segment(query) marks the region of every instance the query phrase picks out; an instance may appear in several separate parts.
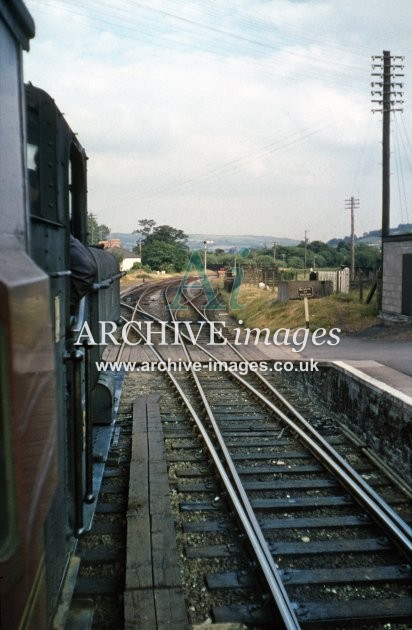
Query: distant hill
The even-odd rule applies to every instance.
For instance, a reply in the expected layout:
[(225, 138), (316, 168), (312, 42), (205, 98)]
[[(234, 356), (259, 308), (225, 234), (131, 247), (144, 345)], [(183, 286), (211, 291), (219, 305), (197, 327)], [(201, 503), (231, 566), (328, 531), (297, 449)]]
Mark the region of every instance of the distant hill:
[(227, 250), (236, 247), (260, 248), (265, 247), (272, 248), (274, 242), (283, 246), (292, 246), (297, 245), (300, 241), (295, 239), (283, 238), (273, 236), (251, 235), (217, 235), (191, 234), (188, 241), (190, 249), (203, 249), (205, 240), (214, 241), (210, 246), (212, 250), (218, 248)]
[[(272, 248), (274, 242), (283, 246), (293, 246), (299, 244), (300, 241), (296, 239), (282, 238), (273, 236), (251, 235), (222, 235), (200, 234), (190, 234), (188, 240), (188, 244), (191, 250), (199, 249), (203, 249), (205, 240), (214, 242), (208, 246), (212, 251), (217, 248), (229, 250), (235, 247), (239, 247), (260, 248), (265, 247)], [(111, 235), (112, 240), (116, 238), (121, 240), (122, 247), (131, 250), (135, 247), (136, 243), (139, 239), (139, 234), (133, 234), (112, 232)]]
[[(204, 234), (200, 233), (188, 235), (188, 244), (191, 250), (204, 249), (204, 240), (213, 241), (207, 248), (212, 251), (218, 248), (227, 251), (237, 247), (260, 248), (272, 248), (274, 242), (283, 246), (296, 246), (303, 240), (264, 235), (222, 235)], [(139, 234), (112, 232), (111, 238), (119, 238), (123, 247), (132, 251), (139, 239)], [(373, 230), (365, 233), (360, 237), (356, 237), (356, 243), (380, 244), (380, 230)], [(390, 233), (394, 235), (408, 233), (412, 233), (412, 223), (400, 224), (395, 228), (391, 228)], [(350, 241), (350, 236), (332, 238), (326, 243), (332, 247), (336, 247), (340, 241)]]
[[(360, 237), (355, 236), (356, 243), (364, 243), (373, 245), (380, 244), (381, 238), (381, 230), (373, 230), (369, 232), (366, 232)], [(400, 224), (394, 228), (390, 228), (390, 235), (398, 235), (403, 234), (412, 233), (412, 223), (407, 223), (405, 224)], [(340, 241), (348, 241), (352, 240), (350, 236), (347, 236), (339, 238), (334, 238), (328, 241), (327, 244), (332, 247), (336, 247)]]

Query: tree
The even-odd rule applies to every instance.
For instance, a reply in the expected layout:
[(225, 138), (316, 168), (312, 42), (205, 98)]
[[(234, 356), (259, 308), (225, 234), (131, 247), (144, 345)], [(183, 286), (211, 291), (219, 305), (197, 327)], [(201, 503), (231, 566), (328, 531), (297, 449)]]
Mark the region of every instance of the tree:
[(142, 251), (142, 263), (149, 266), (151, 269), (156, 270), (175, 271), (179, 272), (183, 270), (188, 259), (188, 250), (180, 248), (177, 244), (169, 243), (160, 240), (156, 240), (150, 243), (146, 243)]
[(189, 257), (189, 249), (186, 243), (188, 237), (182, 230), (166, 225), (156, 226), (153, 220), (144, 219), (138, 222), (141, 227), (138, 231), (146, 237), (142, 244), (142, 264), (150, 266), (153, 270), (182, 271)]
[(319, 253), (325, 249), (328, 249), (328, 247), (324, 242), (317, 240), (315, 240), (308, 244), (307, 249), (315, 253)]
[(186, 234), (181, 230), (172, 227), (168, 225), (162, 225), (154, 228), (151, 234), (147, 237), (146, 241), (150, 240), (154, 240), (161, 241), (169, 243), (180, 243), (185, 245), (188, 238)]
[(153, 231), (155, 227), (156, 223), (154, 220), (150, 219), (142, 219), (138, 221), (139, 227), (139, 229), (133, 231), (133, 233), (138, 233), (146, 237), (150, 235)]
[(292, 268), (299, 269), (303, 268), (304, 264), (304, 259), (298, 256), (291, 256), (288, 260), (288, 266)]
[(381, 253), (379, 248), (370, 246), (364, 243), (358, 244), (355, 249), (355, 267), (361, 267), (371, 269), (376, 269), (380, 266), (381, 258)]
[[(336, 250), (330, 247), (326, 247), (326, 248), (322, 250), (319, 258), (316, 258), (317, 262), (317, 267), (323, 267), (321, 266), (331, 267), (336, 266), (337, 262), (336, 257)], [(321, 257), (324, 260), (321, 263)]]
[(259, 266), (270, 268), (274, 265), (273, 255), (269, 254), (260, 254), (256, 256), (255, 261)]
[(313, 263), (310, 259), (309, 264), (315, 268), (321, 268), (327, 266), (325, 259), (323, 255), (324, 254), (316, 254), (314, 258), (313, 259)]
[(91, 212), (87, 217), (87, 224), (88, 240), (90, 244), (95, 244), (103, 240), (107, 240), (110, 234), (110, 228), (103, 224), (98, 224), (96, 217)]
[(139, 228), (133, 231), (133, 234), (138, 234), (144, 237), (143, 239), (139, 239), (133, 249), (133, 253), (137, 254), (141, 256), (142, 250), (142, 243), (153, 231), (155, 227), (156, 223), (153, 219), (142, 219), (138, 221)]
[[(223, 266), (233, 267), (236, 254), (236, 252), (226, 252), (223, 250), (221, 250), (221, 253), (212, 252), (208, 252), (207, 257), (207, 261), (208, 265), (214, 266), (218, 266), (225, 267)], [(236, 260), (239, 261), (239, 258)]]

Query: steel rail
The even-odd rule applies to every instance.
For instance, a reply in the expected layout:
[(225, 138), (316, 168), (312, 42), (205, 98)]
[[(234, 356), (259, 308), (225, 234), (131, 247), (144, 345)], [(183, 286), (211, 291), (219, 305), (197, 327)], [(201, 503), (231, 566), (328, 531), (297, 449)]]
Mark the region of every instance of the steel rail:
[[(362, 507), (369, 506), (374, 511), (374, 503), (380, 509), (376, 514), (386, 530), (389, 529), (391, 538), (396, 542), (401, 543), (402, 547), (408, 554), (412, 554), (412, 530), (408, 525), (376, 492), (362, 477), (331, 445), (291, 404), (271, 383), (257, 371), (253, 371), (254, 376), (288, 409), (327, 453), (345, 472), (369, 498), (368, 503), (364, 504), (364, 495), (356, 493), (362, 500)], [(227, 341), (227, 345), (246, 363), (251, 363), (220, 331), (216, 330), (217, 335)], [(190, 302), (192, 307), (210, 326), (212, 325), (206, 314), (199, 309), (188, 296), (184, 295), (185, 299)], [(239, 378), (248, 387), (249, 385), (246, 380)], [(336, 473), (340, 471), (334, 467), (332, 472)], [(234, 377), (238, 378), (237, 374), (233, 372)]]
[[(129, 288), (121, 293), (122, 299), (136, 292), (140, 293), (134, 307), (122, 301), (119, 303), (123, 306), (132, 310), (133, 312), (132, 321), (136, 312), (139, 311), (151, 317), (153, 316), (139, 307), (140, 303), (146, 295), (148, 293), (153, 290), (164, 290), (165, 280), (156, 282), (145, 285), (138, 285)], [(122, 355), (126, 345), (126, 340), (123, 341), (116, 356), (116, 361), (120, 361)], [(171, 279), (165, 282), (171, 285), (180, 281), (181, 280)]]
[[(239, 496), (261, 547), (278, 585), (282, 587), (283, 595), (287, 599), (287, 594), (264, 536), (251, 504), (238, 473), (223, 436), (221, 432), (206, 395), (195, 370), (191, 366), (190, 371), (198, 391), (211, 424), (222, 454), (231, 475), (232, 481), (235, 485)], [(176, 321), (175, 315), (170, 308), (170, 303), (167, 296), (168, 288), (165, 291), (165, 297), (171, 318)], [(179, 337), (182, 341), (182, 347), (188, 362), (190, 362), (190, 356), (180, 333)]]
[[(308, 447), (317, 459), (324, 464), (374, 520), (377, 521), (397, 546), (410, 557), (412, 553), (412, 530), (354, 469), (350, 465), (310, 424), (287, 400), (270, 384), (256, 372), (253, 373), (259, 377), (263, 384), (291, 411), (312, 437), (308, 436), (294, 421), (289, 418), (271, 401), (232, 369), (227, 369), (228, 373), (258, 398), (287, 424), (301, 439)], [(200, 349), (217, 363), (224, 364), (225, 362), (217, 358), (209, 351), (183, 333), (180, 333), (182, 337)], [(137, 309), (160, 323), (160, 319), (141, 309)], [(249, 363), (233, 345), (228, 342), (242, 359)], [(208, 322), (207, 317), (195, 307), (194, 308)], [(186, 302), (191, 302), (185, 295)]]
[(159, 289), (163, 289), (165, 284), (176, 284), (181, 282), (181, 278), (170, 278), (168, 279), (158, 280), (151, 282), (133, 285), (122, 290), (120, 294), (121, 298), (127, 297), (132, 294), (136, 292), (140, 292), (141, 288), (143, 291), (143, 295), (152, 290), (156, 288)]
[[(219, 474), (223, 484), (230, 498), (247, 536), (277, 607), (283, 627), (289, 630), (299, 630), (300, 626), (278, 571), (263, 536), (259, 537), (255, 531), (255, 527), (239, 498), (237, 490), (233, 485), (228, 475), (213, 443), (202, 421), (175, 377), (169, 370), (165, 372), (172, 382), (176, 390), (183, 401), (196, 424)], [(150, 344), (150, 349), (160, 362), (164, 362), (164, 357)], [(136, 326), (135, 330), (142, 339), (148, 341), (143, 332)], [(134, 320), (127, 320), (122, 318), (126, 321), (134, 322)]]

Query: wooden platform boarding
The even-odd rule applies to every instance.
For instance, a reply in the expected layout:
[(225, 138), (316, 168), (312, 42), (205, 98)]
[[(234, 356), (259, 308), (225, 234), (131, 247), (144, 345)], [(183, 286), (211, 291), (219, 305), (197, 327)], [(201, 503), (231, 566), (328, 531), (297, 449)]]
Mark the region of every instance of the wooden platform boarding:
[(125, 630), (185, 630), (190, 628), (186, 612), (186, 607), (179, 568), (179, 562), (173, 518), (170, 505), (168, 475), (164, 452), (163, 433), (157, 395), (138, 396), (133, 405), (133, 441), (131, 462), (127, 519), (127, 551), (124, 601), (125, 623)]

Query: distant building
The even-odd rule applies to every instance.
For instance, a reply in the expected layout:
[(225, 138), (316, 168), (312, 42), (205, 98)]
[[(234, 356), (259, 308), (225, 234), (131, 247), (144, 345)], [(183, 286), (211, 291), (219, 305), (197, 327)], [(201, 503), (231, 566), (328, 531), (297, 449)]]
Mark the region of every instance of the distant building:
[(382, 314), (385, 319), (389, 320), (412, 321), (412, 234), (401, 234), (388, 236), (383, 238), (383, 267), (382, 290)]
[(115, 248), (120, 248), (121, 246), (121, 240), (119, 239), (110, 239), (108, 240), (100, 240), (98, 244), (104, 246), (102, 247), (106, 249)]
[(120, 260), (120, 271), (127, 271), (131, 269), (135, 263), (141, 263), (141, 257), (136, 255), (128, 250), (123, 248), (119, 246), (109, 247), (109, 250), (116, 258)]

